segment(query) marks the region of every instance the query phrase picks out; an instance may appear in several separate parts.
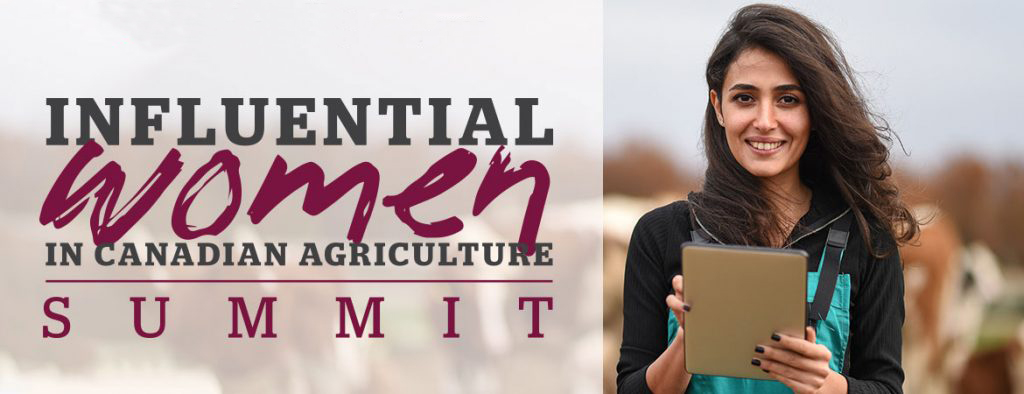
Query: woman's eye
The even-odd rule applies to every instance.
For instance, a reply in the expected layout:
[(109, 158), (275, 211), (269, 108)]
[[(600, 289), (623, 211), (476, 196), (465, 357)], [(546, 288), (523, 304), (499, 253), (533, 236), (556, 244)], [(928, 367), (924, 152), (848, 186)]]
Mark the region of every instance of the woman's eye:
[(734, 96), (733, 100), (737, 102), (744, 103), (749, 103), (754, 101), (754, 99), (751, 95), (747, 94), (739, 94), (735, 96)]
[(778, 100), (783, 104), (785, 104), (790, 105), (799, 103), (799, 101), (796, 97), (792, 96), (783, 96)]

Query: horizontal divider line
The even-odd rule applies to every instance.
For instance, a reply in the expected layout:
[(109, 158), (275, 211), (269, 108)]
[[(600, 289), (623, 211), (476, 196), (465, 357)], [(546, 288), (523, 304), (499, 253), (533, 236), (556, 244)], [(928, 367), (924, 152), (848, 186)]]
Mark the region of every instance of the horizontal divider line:
[(552, 279), (47, 279), (45, 283), (553, 283)]

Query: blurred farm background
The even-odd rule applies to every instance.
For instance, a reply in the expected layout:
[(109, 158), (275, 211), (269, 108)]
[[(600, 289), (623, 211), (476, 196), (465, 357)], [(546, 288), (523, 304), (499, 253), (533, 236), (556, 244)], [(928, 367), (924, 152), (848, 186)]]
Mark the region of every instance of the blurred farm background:
[[(883, 116), (899, 138), (889, 150), (903, 198), (915, 207), (915, 215), (929, 219), (917, 244), (903, 247), (907, 318), (905, 326), (903, 359), (908, 393), (1024, 393), (1024, 173), (1024, 140), (1020, 139), (1020, 104), (999, 98), (1024, 87), (1024, 79), (1011, 77), (1024, 67), (1024, 57), (1004, 49), (1024, 34), (1024, 26), (1011, 20), (1024, 5), (998, 1), (983, 1), (967, 10), (950, 2), (829, 2), (791, 1), (781, 3), (802, 12), (833, 31), (855, 71), (873, 109)], [(701, 122), (708, 95), (704, 74), (706, 60), (732, 13), (749, 1), (730, 1), (698, 3), (605, 1), (605, 145), (604, 176), (605, 212), (604, 244), (605, 254), (605, 392), (614, 392), (615, 370), (621, 338), (622, 286), (625, 252), (634, 223), (644, 213), (699, 189), (705, 166), (700, 141)]]

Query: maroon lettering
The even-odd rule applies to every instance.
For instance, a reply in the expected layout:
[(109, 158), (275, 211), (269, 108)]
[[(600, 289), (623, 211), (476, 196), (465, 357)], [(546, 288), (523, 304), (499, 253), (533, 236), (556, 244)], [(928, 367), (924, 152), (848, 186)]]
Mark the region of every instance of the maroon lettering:
[(476, 164), (476, 156), (466, 149), (459, 148), (437, 161), (420, 177), (408, 186), (405, 190), (398, 194), (386, 197), (382, 200), (382, 204), (387, 207), (393, 206), (397, 217), (404, 223), (413, 230), (414, 234), (425, 237), (445, 237), (456, 233), (464, 227), (461, 220), (454, 216), (432, 223), (422, 223), (413, 218), (410, 211), (412, 207), (431, 199), (446, 191), (458, 183), (470, 173)]
[(170, 299), (167, 297), (155, 297), (155, 299), (159, 305), (159, 319), (158, 328), (153, 332), (146, 332), (142, 327), (142, 322), (141, 313), (142, 303), (147, 299), (144, 297), (131, 297), (130, 300), (133, 304), (134, 312), (134, 328), (136, 333), (143, 338), (155, 338), (160, 336), (164, 331), (166, 319), (166, 302)]
[(61, 173), (45, 199), (40, 214), (40, 223), (46, 225), (52, 222), (56, 228), (62, 228), (75, 218), (85, 207), (90, 196), (95, 196), (96, 202), (90, 220), (93, 239), (96, 245), (117, 242), (148, 211), (173, 179), (178, 175), (183, 164), (179, 159), (181, 154), (175, 149), (171, 149), (150, 177), (123, 207), (113, 212), (118, 200), (125, 180), (125, 174), (116, 162), (109, 162), (79, 188), (72, 193), (71, 188), (85, 166), (94, 158), (102, 154), (103, 148), (92, 139), (82, 146)]
[(47, 317), (61, 323), (63, 327), (61, 331), (57, 332), (50, 331), (49, 326), (43, 325), (43, 338), (63, 338), (69, 333), (71, 325), (70, 324), (70, 320), (65, 316), (52, 311), (51, 306), (54, 303), (61, 303), (65, 309), (69, 307), (69, 297), (50, 297), (44, 302), (43, 311), (46, 316)]
[[(182, 189), (177, 199), (171, 216), (172, 228), (177, 235), (183, 239), (193, 239), (206, 234), (216, 235), (223, 231), (230, 223), (238, 212), (241, 202), (241, 182), (239, 172), (240, 160), (228, 150), (221, 150), (213, 155), (209, 162), (197, 170)], [(192, 203), (202, 190), (215, 178), (222, 173), (226, 173), (228, 181), (228, 194), (231, 200), (215, 221), (205, 228), (193, 230), (193, 226), (187, 224), (187, 214)], [(199, 188), (193, 192), (192, 189), (201, 181), (203, 181)], [(210, 174), (215, 167), (216, 171)]]
[(524, 310), (524, 302), (528, 302), (531, 304), (532, 318), (532, 326), (531, 331), (528, 335), (529, 338), (543, 338), (544, 334), (540, 332), (539, 323), (539, 317), (540, 311), (539, 304), (546, 301), (548, 310), (552, 310), (553, 306), (553, 297), (520, 297), (518, 301), (518, 306), (519, 310)]
[(543, 164), (532, 160), (525, 161), (519, 169), (505, 170), (511, 161), (510, 154), (502, 158), (503, 146), (498, 148), (491, 160), (490, 165), (476, 196), (472, 212), (474, 216), (478, 215), (497, 197), (513, 186), (529, 178), (534, 178), (534, 188), (529, 198), (521, 227), (518, 247), (529, 256), (535, 252), (537, 235), (550, 185), (550, 176)]
[[(72, 191), (73, 186), (86, 165), (103, 153), (103, 147), (91, 140), (84, 144), (63, 170), (44, 201), (40, 214), (40, 223), (44, 225), (51, 223), (57, 228), (64, 227), (86, 208), (90, 198), (97, 199), (89, 221), (95, 245), (111, 244), (119, 240), (145, 215), (183, 167), (178, 150), (171, 149), (149, 178), (123, 206), (115, 210), (126, 175), (116, 162), (110, 161), (79, 187)], [(289, 171), (285, 160), (278, 155), (272, 164), (247, 213), (253, 224), (258, 224), (281, 202), (302, 187), (306, 187), (302, 208), (309, 215), (317, 216), (358, 185), (361, 189), (347, 234), (347, 239), (357, 243), (362, 241), (375, 204), (380, 182), (380, 172), (369, 162), (359, 163), (326, 185), (324, 171), (315, 163), (305, 163)], [(171, 214), (171, 228), (181, 239), (192, 239), (207, 235), (218, 235), (230, 225), (241, 206), (240, 160), (228, 150), (221, 150), (195, 172), (180, 191)], [(385, 197), (382, 204), (394, 208), (396, 216), (418, 236), (434, 238), (447, 237), (462, 230), (464, 223), (453, 215), (435, 222), (424, 223), (413, 217), (410, 209), (447, 191), (467, 177), (476, 164), (476, 157), (470, 151), (460, 148), (443, 157), (400, 193)], [(511, 157), (503, 154), (504, 147), (499, 147), (492, 158), (474, 200), (472, 214), (477, 217), (500, 195), (522, 181), (533, 179), (534, 183), (524, 214), (517, 247), (530, 257), (536, 250), (536, 240), (550, 186), (550, 176), (543, 164), (532, 160), (526, 161), (518, 168), (508, 169)], [(194, 201), (209, 183), (222, 173), (227, 177), (229, 201), (214, 221), (205, 227), (199, 228), (188, 223), (187, 216)]]
[(306, 193), (303, 202), (303, 210), (309, 215), (318, 215), (357, 185), (362, 184), (362, 188), (347, 238), (355, 243), (361, 241), (374, 206), (380, 180), (379, 172), (372, 164), (365, 162), (358, 164), (325, 186), (325, 176), (323, 170), (315, 163), (306, 163), (287, 173), (287, 164), (283, 158), (277, 155), (248, 212), (253, 224), (258, 224), (275, 206), (302, 186), (306, 186)]
[(340, 307), (340, 324), (339, 333), (335, 335), (338, 338), (348, 338), (352, 336), (347, 332), (346, 316), (353, 321), (353, 327), (356, 337), (362, 337), (367, 324), (370, 319), (370, 314), (372, 311), (373, 330), (367, 337), (374, 338), (383, 338), (384, 336), (380, 331), (380, 303), (384, 301), (384, 297), (370, 297), (368, 301), (361, 320), (356, 316), (355, 307), (350, 297), (336, 297)]
[(443, 338), (459, 338), (460, 336), (455, 330), (455, 303), (461, 299), (458, 297), (443, 297), (443, 301), (447, 304), (447, 331), (443, 334)]
[(262, 297), (256, 313), (255, 318), (250, 318), (244, 299), (241, 297), (229, 297), (228, 299), (232, 306), (232, 332), (227, 336), (230, 338), (241, 338), (238, 328), (238, 317), (240, 311), (244, 322), (246, 332), (249, 338), (255, 337), (258, 327), (263, 315), (266, 310), (266, 321), (265, 330), (261, 337), (264, 338), (275, 338), (277, 337), (273, 330), (273, 304), (276, 300), (276, 297)]

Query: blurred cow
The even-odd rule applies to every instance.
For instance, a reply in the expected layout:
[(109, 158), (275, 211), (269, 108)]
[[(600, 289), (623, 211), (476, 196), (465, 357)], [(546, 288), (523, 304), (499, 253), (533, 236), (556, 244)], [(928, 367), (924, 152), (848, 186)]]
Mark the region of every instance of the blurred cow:
[(996, 258), (986, 246), (979, 244), (964, 245), (952, 220), (934, 206), (922, 205), (914, 208), (915, 217), (924, 223), (920, 237), (916, 242), (902, 246), (900, 250), (905, 270), (907, 320), (904, 329), (904, 349), (903, 364), (907, 377), (904, 388), (906, 392), (948, 393), (960, 379), (973, 350), (984, 315), (985, 308), (1001, 294), (1003, 279)]
[(957, 386), (957, 391), (963, 393), (981, 394), (1024, 393), (1024, 323), (1018, 327), (1016, 336), (1008, 343), (1002, 346), (975, 354), (968, 360), (960, 380)]

